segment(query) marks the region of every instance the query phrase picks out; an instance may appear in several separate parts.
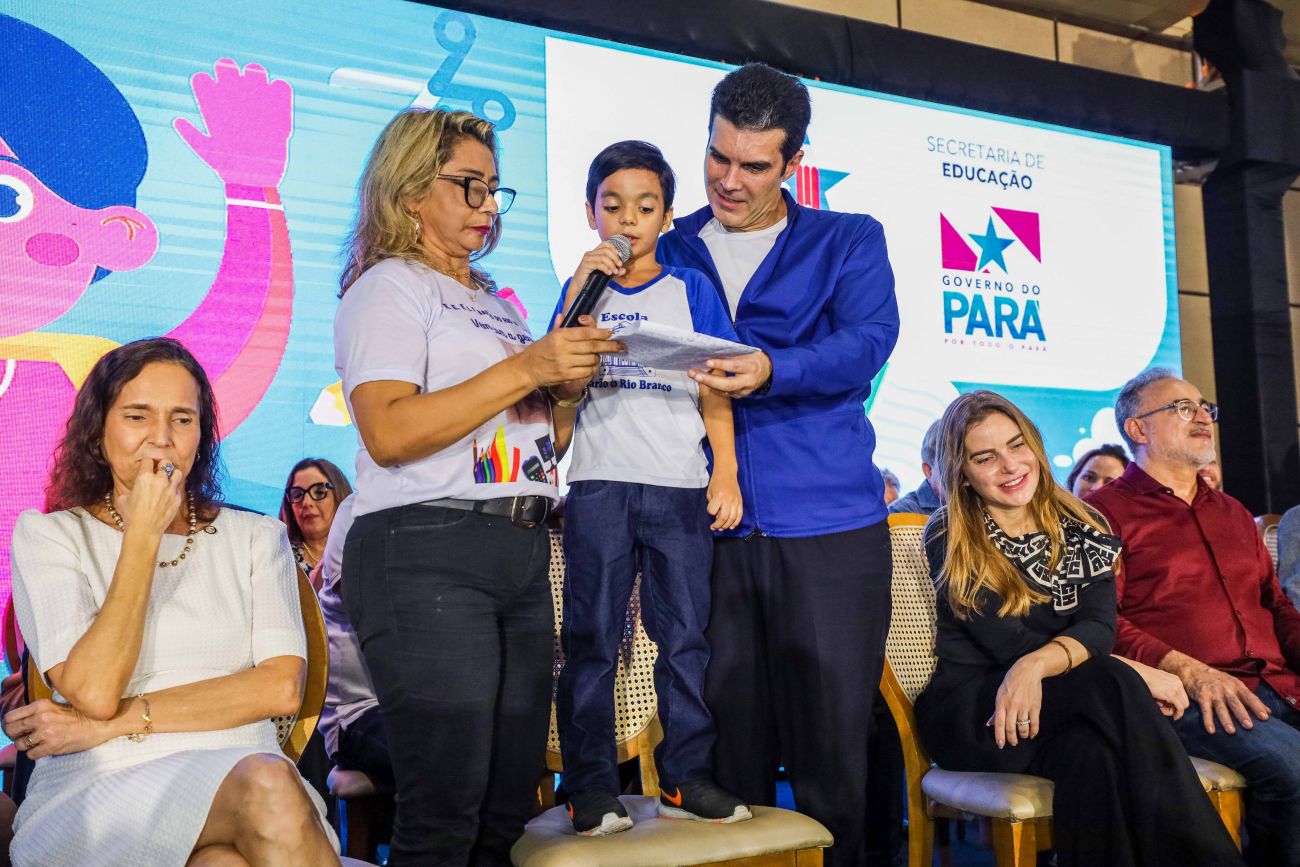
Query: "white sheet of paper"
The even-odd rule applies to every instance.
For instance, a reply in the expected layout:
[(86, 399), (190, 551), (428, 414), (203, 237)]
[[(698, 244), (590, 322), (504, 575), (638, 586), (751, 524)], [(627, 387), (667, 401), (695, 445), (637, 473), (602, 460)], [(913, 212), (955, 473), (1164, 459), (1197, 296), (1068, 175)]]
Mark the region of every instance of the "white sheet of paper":
[(625, 359), (647, 367), (681, 371), (704, 368), (708, 359), (746, 355), (760, 350), (751, 346), (643, 320), (620, 324), (615, 328), (612, 339), (623, 342), (627, 348)]

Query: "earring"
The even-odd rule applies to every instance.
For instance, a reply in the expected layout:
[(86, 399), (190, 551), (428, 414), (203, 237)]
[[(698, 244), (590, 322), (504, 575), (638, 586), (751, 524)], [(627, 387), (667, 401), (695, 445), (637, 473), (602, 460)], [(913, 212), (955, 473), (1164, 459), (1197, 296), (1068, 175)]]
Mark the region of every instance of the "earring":
[(411, 212), (407, 212), (413, 226), (413, 236), (412, 243), (418, 244), (421, 236), (421, 223), (419, 217)]

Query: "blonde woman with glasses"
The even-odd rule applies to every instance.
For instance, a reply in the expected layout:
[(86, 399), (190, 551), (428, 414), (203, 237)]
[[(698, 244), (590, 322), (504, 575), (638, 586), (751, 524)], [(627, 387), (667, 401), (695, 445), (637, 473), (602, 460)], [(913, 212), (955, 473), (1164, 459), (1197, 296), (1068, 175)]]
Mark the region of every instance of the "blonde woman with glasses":
[(923, 537), (938, 593), (937, 670), (915, 708), (922, 740), (940, 766), (952, 770), (1034, 774), (1054, 781), (1053, 836), (1060, 867), (1140, 865), (1240, 865), (1242, 859), (1203, 791), (1185, 751), (1162, 715), (1179, 717), (1189, 702), (1176, 677), (1110, 656), (1117, 622), (1113, 571), (1122, 546), (1098, 515), (1053, 481), (1039, 430), (1010, 401), (989, 391), (976, 391), (954, 400), (942, 418), (938, 461), (948, 503), (931, 518)]
[(379, 703), (396, 778), (397, 802), (390, 865), (509, 864), (509, 848), (522, 832), (542, 768), (550, 708), (553, 618), (548, 577), (550, 546), (543, 522), (557, 498), (556, 464), (572, 433), (575, 413), (602, 355), (622, 348), (590, 323), (553, 331), (534, 343), (520, 312), (502, 296), (477, 261), (495, 247), (515, 193), (501, 182), (493, 124), (465, 112), (413, 109), (398, 114), (379, 136), (360, 180), (358, 211), (348, 248), (335, 327), (336, 365), (359, 437), (354, 518), (342, 555), (342, 600), (357, 632)]

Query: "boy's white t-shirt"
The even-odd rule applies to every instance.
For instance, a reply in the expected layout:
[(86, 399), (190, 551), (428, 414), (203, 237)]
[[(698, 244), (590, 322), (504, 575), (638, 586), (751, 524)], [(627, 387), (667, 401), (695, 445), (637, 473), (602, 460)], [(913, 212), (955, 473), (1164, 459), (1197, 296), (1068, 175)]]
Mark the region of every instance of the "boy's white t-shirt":
[[(420, 393), (434, 392), (462, 383), (523, 349), (533, 339), (517, 308), (483, 289), (476, 293), (452, 279), (420, 264), (389, 258), (367, 269), (343, 296), (335, 317), (336, 366), (350, 414), (352, 390), (365, 382), (394, 380), (416, 384)], [(373, 461), (359, 435), (356, 468), (356, 517), (391, 507), (447, 498), (478, 500), (524, 495), (558, 498), (556, 460), (549, 400), (537, 390), (453, 444), (428, 457), (385, 468)]]
[(728, 232), (716, 218), (709, 219), (698, 235), (709, 251), (722, 282), (733, 322), (742, 294), (758, 268), (771, 250), (780, 234), (787, 226), (787, 218), (783, 218), (771, 227), (753, 232)]
[[(698, 489), (708, 485), (708, 469), (703, 447), (705, 432), (700, 409), (698, 386), (685, 372), (649, 369), (622, 355), (607, 355), (589, 386), (588, 397), (580, 406), (572, 446), (568, 482), (604, 480)], [(617, 341), (619, 326), (639, 319), (734, 341), (738, 340), (719, 294), (705, 276), (696, 270), (665, 267), (658, 278), (630, 289), (611, 282), (592, 312), (598, 327), (613, 329)], [(555, 314), (561, 313), (565, 298), (562, 292)]]

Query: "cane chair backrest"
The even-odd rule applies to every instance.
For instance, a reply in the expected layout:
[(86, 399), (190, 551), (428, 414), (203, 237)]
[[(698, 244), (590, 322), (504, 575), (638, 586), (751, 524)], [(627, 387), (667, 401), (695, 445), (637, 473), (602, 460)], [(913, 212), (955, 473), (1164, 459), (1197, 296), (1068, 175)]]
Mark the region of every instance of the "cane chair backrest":
[(295, 763), (301, 757), (318, 723), (326, 692), (328, 680), (328, 641), (324, 619), (313, 587), (308, 577), (300, 570), (296, 570), (300, 603), (307, 642), (307, 673), (302, 702), (298, 714), (272, 718), (277, 730), (277, 737), (282, 751)]
[[(638, 737), (649, 729), (656, 713), (657, 703), (653, 677), (657, 648), (646, 633), (640, 617), (640, 579), (638, 575), (627, 610), (617, 667), (613, 699), (615, 711), (615, 733), (620, 762), (638, 754)], [(565, 567), (561, 530), (552, 528), (550, 575), (555, 624), (554, 633), (553, 696), (565, 659), (560, 639), (563, 614)], [(553, 700), (548, 745), (548, 765), (559, 771), (560, 746)]]
[(1278, 525), (1282, 516), (1275, 514), (1266, 514), (1255, 518), (1256, 525), (1276, 570), (1279, 557), (1278, 550)]
[(892, 552), (892, 615), (886, 643), (886, 657), (896, 679), (909, 700), (914, 701), (930, 680), (937, 663), (934, 652), (936, 631), (935, 591), (922, 541), (922, 532), (928, 517), (920, 514), (893, 514), (888, 518)]

